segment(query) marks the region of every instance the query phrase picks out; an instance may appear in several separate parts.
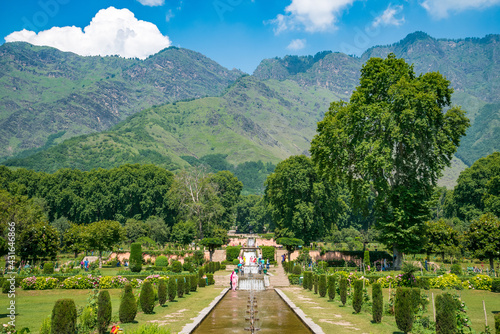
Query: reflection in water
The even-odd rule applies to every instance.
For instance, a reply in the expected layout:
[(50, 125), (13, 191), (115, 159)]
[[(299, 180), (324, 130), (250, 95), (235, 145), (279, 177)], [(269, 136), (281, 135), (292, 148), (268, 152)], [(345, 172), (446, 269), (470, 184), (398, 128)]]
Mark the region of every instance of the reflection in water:
[[(310, 334), (310, 331), (301, 321), (278, 295), (274, 290), (260, 291), (254, 292), (254, 296), (257, 301), (257, 316), (256, 327), (261, 329), (256, 333), (263, 334), (267, 333), (280, 334), (278, 333)], [(215, 333), (219, 334), (234, 333), (250, 333), (244, 329), (249, 326), (249, 321), (244, 319), (248, 317), (247, 310), (248, 298), (250, 295), (250, 291), (229, 291), (226, 295), (193, 333), (196, 334), (202, 334)]]

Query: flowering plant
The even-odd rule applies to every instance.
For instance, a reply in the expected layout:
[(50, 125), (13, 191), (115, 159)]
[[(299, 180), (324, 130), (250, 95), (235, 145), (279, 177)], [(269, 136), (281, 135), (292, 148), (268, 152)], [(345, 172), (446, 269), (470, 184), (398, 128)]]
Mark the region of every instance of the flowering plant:
[(454, 274), (445, 274), (439, 276), (435, 278), (430, 279), (430, 284), (431, 288), (445, 289), (446, 288), (454, 288), (461, 289), (462, 287), (462, 283), (458, 276)]
[(116, 288), (122, 288), (126, 285), (125, 284), (129, 282), (128, 279), (119, 275), (117, 276), (106, 276), (100, 277), (99, 282), (99, 287), (103, 289)]
[(474, 289), (481, 290), (491, 290), (492, 281), (493, 279), (487, 275), (478, 274), (470, 280)]
[(39, 277), (31, 276), (33, 277), (28, 277), (22, 280), (21, 283), (21, 287), (25, 290), (39, 290), (52, 289), (56, 288), (59, 282), (59, 280), (55, 278), (49, 277)]
[(380, 283), (383, 288), (387, 288), (390, 286), (395, 287), (400, 285), (402, 275), (394, 276), (386, 275), (388, 276), (381, 277), (377, 279), (377, 283)]
[(66, 289), (88, 289), (96, 287), (100, 286), (99, 285), (99, 277), (93, 276), (90, 274), (88, 275), (78, 275), (70, 277), (66, 279), (61, 283), (60, 287)]

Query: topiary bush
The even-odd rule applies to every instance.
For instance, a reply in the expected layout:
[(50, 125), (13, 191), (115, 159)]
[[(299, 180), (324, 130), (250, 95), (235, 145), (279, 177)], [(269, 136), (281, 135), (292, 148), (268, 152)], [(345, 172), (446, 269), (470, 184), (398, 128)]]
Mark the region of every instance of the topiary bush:
[(160, 305), (162, 306), (166, 303), (167, 297), (167, 285), (165, 279), (161, 278), (163, 279), (159, 279), (158, 286), (158, 300)]
[(456, 308), (456, 304), (452, 296), (448, 293), (444, 293), (436, 296), (435, 307), (436, 305), (436, 334), (455, 334), (457, 331)]
[(177, 282), (176, 280), (177, 286), (177, 294), (178, 298), (182, 298), (184, 294), (184, 276), (177, 276)]
[(361, 280), (355, 280), (353, 283), (354, 292), (353, 293), (353, 308), (355, 312), (355, 313), (359, 313), (361, 310), (363, 302), (363, 281)]
[(493, 279), (491, 283), (491, 292), (498, 292), (496, 293), (500, 292), (500, 278), (495, 278), (497, 279)]
[(314, 290), (314, 294), (318, 294), (318, 275), (314, 274), (313, 275), (313, 282)]
[(233, 261), (233, 260), (238, 258), (240, 251), (241, 247), (239, 246), (230, 246), (226, 247), (226, 260), (229, 261)]
[(456, 263), (452, 265), (450, 269), (450, 273), (459, 276), (463, 275), (462, 274), (462, 269), (460, 264)]
[(344, 306), (345, 306), (347, 299), (347, 278), (343, 277), (340, 278), (339, 287), (339, 292), (341, 301), (343, 305)]
[(372, 286), (372, 312), (373, 322), (378, 323), (380, 323), (382, 318), (383, 310), (383, 294), (382, 287), (380, 283), (374, 283)]
[(54, 272), (54, 263), (50, 262), (45, 262), (43, 268), (43, 274), (53, 274)]
[(325, 297), (327, 292), (327, 284), (326, 275), (324, 274), (318, 276), (318, 290), (320, 297)]
[(119, 310), (119, 316), (120, 322), (124, 323), (128, 323), (132, 322), (135, 318), (138, 309), (137, 302), (133, 293), (132, 286), (130, 283), (125, 284), (123, 297), (122, 297)]
[(76, 329), (77, 312), (75, 303), (73, 299), (60, 299), (56, 301), (56, 302), (52, 311), (51, 324), (51, 334), (58, 334), (75, 333)]
[(301, 271), (301, 266), (299, 265), (295, 265), (293, 268), (292, 273), (296, 275), (300, 275), (302, 270)]
[(239, 259), (233, 259), (232, 262), (233, 265), (238, 265), (240, 263)]
[(198, 270), (198, 277), (201, 278), (204, 276), (205, 272), (203, 267), (200, 267)]
[(140, 272), (142, 269), (142, 259), (143, 261), (142, 252), (142, 247), (141, 243), (131, 243), (131, 248), (129, 262), (129, 267), (132, 272)]
[(262, 259), (267, 260), (267, 258), (270, 262), (274, 260), (275, 254), (275, 247), (273, 246), (260, 246), (260, 247), (262, 250)]
[(213, 285), (215, 284), (214, 275), (212, 274), (208, 274), (206, 275), (207, 277), (207, 281), (208, 285)]
[(99, 334), (102, 334), (106, 332), (111, 320), (112, 310), (112, 306), (109, 292), (106, 290), (100, 290), (98, 297), (97, 320), (97, 327)]
[(398, 329), (404, 332), (405, 334), (411, 331), (413, 325), (414, 319), (414, 315), (411, 294), (411, 288), (400, 287), (396, 290), (395, 311), (395, 318)]
[(181, 262), (176, 260), (177, 261), (173, 261), (171, 267), (172, 272), (177, 273), (181, 273), (183, 269), (182, 263)]
[(155, 295), (151, 281), (147, 280), (146, 279), (143, 283), (141, 290), (140, 297), (140, 303), (142, 310), (145, 314), (152, 314), (154, 309), (155, 299)]
[(191, 262), (184, 262), (183, 265), (183, 271), (187, 271), (191, 273), (192, 272), (194, 271), (194, 268)]
[(329, 275), (328, 278), (327, 288), (329, 300), (332, 301), (334, 300), (336, 291), (336, 285), (335, 276), (331, 275)]
[(195, 275), (191, 275), (189, 276), (190, 282), (190, 288), (192, 292), (196, 292), (198, 284), (198, 277)]
[(305, 271), (303, 273), (303, 278), (302, 285), (303, 289), (308, 289), (308, 273), (309, 272)]
[(190, 294), (191, 288), (190, 277), (188, 276), (183, 276), (184, 280), (184, 294)]
[(201, 287), (205, 287), (206, 286), (206, 282), (205, 278), (201, 277), (199, 278), (198, 279), (198, 285), (201, 289)]
[(162, 255), (160, 256), (158, 256), (155, 261), (155, 267), (167, 267), (169, 265), (168, 258), (166, 256)]
[(494, 318), (495, 320), (495, 332), (496, 334), (500, 334), (500, 313), (497, 313)]
[(168, 281), (168, 300), (171, 301), (175, 300), (175, 299), (177, 292), (177, 286), (175, 277), (170, 277)]

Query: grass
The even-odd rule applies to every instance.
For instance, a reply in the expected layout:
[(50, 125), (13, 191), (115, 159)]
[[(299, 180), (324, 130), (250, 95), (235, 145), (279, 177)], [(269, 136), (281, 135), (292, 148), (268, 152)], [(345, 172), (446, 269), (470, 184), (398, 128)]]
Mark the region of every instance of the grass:
[[(394, 316), (383, 315), (382, 324), (376, 324), (372, 323), (371, 309), (365, 306), (360, 314), (353, 314), (353, 310), (351, 306), (342, 307), (337, 294), (333, 302), (329, 302), (327, 297), (323, 299), (314, 293), (297, 286), (288, 287), (281, 290), (317, 324), (322, 327), (324, 333), (333, 333), (340, 334), (354, 332), (355, 328), (363, 333), (400, 333), (396, 326)], [(422, 291), (431, 298), (431, 294), (437, 295), (446, 292), (455, 293), (459, 295), (468, 308), (467, 314), (471, 321), (472, 327), (476, 332), (480, 332), (484, 330), (485, 323), (483, 305), (483, 299), (485, 302), (489, 327), (494, 329), (494, 314), (500, 312), (500, 295), (487, 291), (478, 290), (446, 291), (434, 289), (427, 291)], [(432, 302), (430, 302), (427, 310), (427, 314), (432, 320)], [(384, 303), (388, 301), (388, 297), (389, 293), (388, 289), (383, 289), (384, 297)], [(371, 297), (371, 289), (368, 287), (368, 293)]]
[[(171, 329), (171, 333), (177, 333), (187, 324), (192, 322), (191, 319), (197, 316), (199, 312), (209, 304), (223, 289), (210, 286), (203, 288), (199, 288), (197, 292), (192, 292), (184, 297), (171, 302), (167, 302), (162, 308), (158, 305), (154, 308), (155, 313), (150, 315), (138, 312), (134, 323), (128, 324), (119, 324), (127, 332), (134, 330), (147, 323), (156, 322), (161, 326), (165, 326)], [(25, 291), (21, 289), (16, 291), (16, 326), (19, 328), (28, 327), (32, 333), (38, 333), (43, 320), (51, 314), (53, 306), (58, 299), (65, 298), (73, 298), (78, 308), (79, 307), (86, 305), (88, 296), (90, 290), (64, 290), (60, 289), (40, 291)], [(109, 289), (113, 310), (112, 317), (118, 321), (118, 314), (120, 302), (121, 289)], [(0, 297), (0, 323), (6, 323), (10, 320), (4, 313), (7, 307), (9, 300), (6, 294), (1, 294)]]

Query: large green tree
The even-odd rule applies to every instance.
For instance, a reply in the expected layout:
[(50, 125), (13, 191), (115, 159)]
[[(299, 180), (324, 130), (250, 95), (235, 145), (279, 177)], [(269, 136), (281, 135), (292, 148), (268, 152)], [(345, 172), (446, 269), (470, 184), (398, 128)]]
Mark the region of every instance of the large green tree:
[(59, 238), (57, 230), (48, 223), (41, 221), (40, 222), (26, 226), (22, 230), (17, 236), (16, 243), (17, 254), (23, 259), (32, 259), (34, 260), (44, 258), (55, 259), (59, 248)]
[(215, 174), (211, 174), (209, 177), (209, 182), (215, 186), (220, 205), (223, 207), (223, 211), (219, 220), (219, 225), (226, 229), (228, 229), (235, 224), (235, 217), (236, 219), (235, 208), (238, 201), (239, 201), (240, 195), (243, 185), (230, 171), (220, 171)]
[[(338, 195), (338, 188), (328, 180), (319, 176), (316, 168), (309, 157), (301, 156), (292, 156), (278, 164), (274, 172), (267, 177), (265, 199), (270, 206), (273, 220), (279, 230), (287, 230), (290, 236), (300, 236), (306, 244), (322, 236), (332, 223), (336, 223), (340, 216), (346, 212), (346, 205)], [(280, 232), (281, 236), (285, 235)]]
[(88, 246), (86, 242), (86, 230), (85, 232), (86, 226), (82, 225), (71, 224), (69, 229), (64, 232), (63, 243), (63, 248), (68, 251), (73, 252), (76, 259), (78, 253), (84, 250), (88, 250)]
[(422, 250), (428, 254), (432, 253), (441, 255), (444, 263), (445, 254), (457, 254), (459, 251), (460, 241), (458, 233), (454, 228), (445, 222), (447, 221), (441, 219), (437, 221), (430, 221), (426, 222), (426, 233), (427, 241)]
[(475, 256), (480, 259), (488, 259), (489, 261), (491, 270), (494, 270), (493, 261), (495, 258), (500, 259), (500, 219), (490, 213), (487, 213), (478, 218), (470, 225), (470, 229), (466, 235), (466, 240), (467, 248), (474, 253)]
[(450, 162), (469, 124), (464, 111), (456, 106), (446, 109), (450, 105), (453, 89), (449, 86), (450, 82), (439, 73), (433, 72), (416, 76), (412, 66), (390, 54), (386, 59), (372, 58), (362, 67), (360, 84), (353, 93), (349, 102), (333, 102), (323, 120), (318, 123), (317, 134), (312, 142), (311, 149), (312, 157), (321, 172), (335, 180), (346, 180), (358, 206), (373, 188), (376, 196), (375, 206), (378, 226), (382, 233), (382, 242), (393, 248), (396, 268), (401, 266), (402, 252), (417, 253), (423, 244), (424, 234), (424, 223), (429, 215), (428, 203), (441, 172)]
[(86, 242), (89, 248), (97, 251), (99, 255), (99, 268), (103, 267), (102, 266), (102, 252), (112, 250), (114, 246), (118, 245), (125, 240), (125, 236), (126, 234), (125, 230), (118, 221), (104, 220), (92, 223), (85, 228), (85, 236)]

